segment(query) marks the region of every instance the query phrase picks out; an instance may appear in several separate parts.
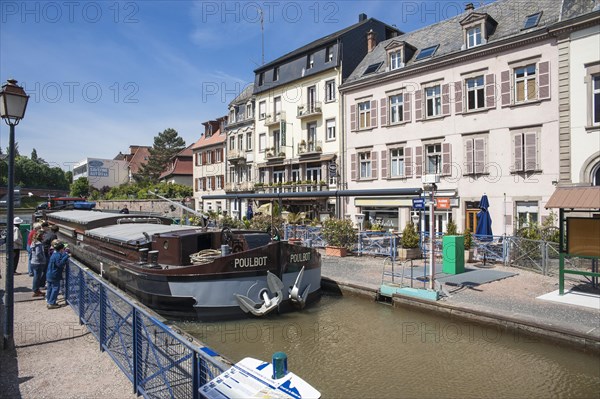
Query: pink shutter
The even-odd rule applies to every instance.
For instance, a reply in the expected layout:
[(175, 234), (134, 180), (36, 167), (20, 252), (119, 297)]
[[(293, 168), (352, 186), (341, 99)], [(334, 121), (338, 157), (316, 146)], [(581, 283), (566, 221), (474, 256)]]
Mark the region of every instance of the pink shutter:
[(466, 170), (467, 174), (473, 174), (474, 172), (474, 158), (473, 143), (473, 139), (469, 139), (465, 142), (466, 164)]
[(502, 71), (501, 74), (501, 100), (502, 106), (507, 106), (511, 104), (511, 92), (510, 75), (510, 71)]
[(415, 93), (415, 120), (419, 121), (420, 120), (422, 119), (422, 99), (421, 101), (422, 95), (422, 91), (418, 89)]
[(486, 168), (485, 151), (485, 138), (478, 138), (474, 140), (474, 173), (479, 174), (484, 173)]
[(549, 61), (539, 63), (539, 75), (538, 79), (539, 87), (539, 99), (550, 99), (550, 80)]
[(371, 105), (370, 103), (371, 110), (371, 114), (370, 127), (372, 128), (377, 127), (377, 100), (371, 100)]
[(513, 166), (513, 170), (518, 172), (523, 170), (523, 152), (522, 150), (523, 144), (522, 140), (523, 138), (522, 134), (518, 134), (513, 137), (513, 158), (514, 162)]
[(416, 177), (418, 178), (422, 176), (423, 162), (423, 147), (418, 145), (415, 149), (415, 169)]
[(403, 121), (406, 122), (410, 122), (411, 120), (411, 94), (406, 92), (403, 96), (403, 106), (404, 110), (403, 115)]
[(525, 158), (524, 171), (532, 171), (537, 170), (537, 158), (536, 137), (536, 133), (525, 133), (524, 136), (524, 150)]
[(351, 180), (356, 181), (357, 179), (357, 155), (355, 154), (351, 154), (351, 160), (350, 164), (351, 172), (350, 170)]
[(381, 175), (382, 179), (388, 178), (387, 167), (387, 152), (386, 150), (382, 150), (381, 153)]
[(380, 101), (380, 113), (381, 125), (382, 127), (387, 125), (387, 100), (386, 98), (382, 98)]
[(354, 104), (350, 106), (350, 124), (351, 128), (349, 129), (352, 131), (356, 131), (357, 129), (357, 115), (356, 108), (357, 108), (356, 104)]
[(455, 105), (455, 114), (461, 114), (462, 112), (462, 101), (463, 103), (462, 87), (463, 81), (458, 81), (460, 82), (454, 82), (454, 87), (455, 93), (454, 97)]
[(442, 174), (445, 175), (451, 175), (452, 173), (451, 156), (451, 144), (449, 143), (443, 143), (442, 146)]
[(486, 105), (487, 108), (496, 108), (496, 102), (495, 95), (496, 97), (495, 88), (495, 74), (489, 74), (485, 76), (485, 83)]
[(449, 88), (449, 84), (443, 84), (442, 87), (442, 115), (446, 116), (451, 114), (450, 113), (450, 107)]
[(412, 171), (413, 169), (412, 152), (412, 148), (408, 147), (407, 146), (404, 150), (405, 168), (405, 174), (407, 178), (411, 178), (413, 173)]
[(376, 151), (372, 151), (371, 154), (372, 174), (372, 178), (374, 179), (378, 179), (378, 154)]

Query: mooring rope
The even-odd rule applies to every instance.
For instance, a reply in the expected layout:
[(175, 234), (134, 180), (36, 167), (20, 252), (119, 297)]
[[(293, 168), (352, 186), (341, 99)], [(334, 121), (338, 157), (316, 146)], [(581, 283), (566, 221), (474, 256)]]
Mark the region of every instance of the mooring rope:
[(221, 256), (221, 251), (214, 249), (205, 249), (190, 255), (190, 260), (192, 264), (197, 265), (205, 264), (210, 263), (216, 258)]

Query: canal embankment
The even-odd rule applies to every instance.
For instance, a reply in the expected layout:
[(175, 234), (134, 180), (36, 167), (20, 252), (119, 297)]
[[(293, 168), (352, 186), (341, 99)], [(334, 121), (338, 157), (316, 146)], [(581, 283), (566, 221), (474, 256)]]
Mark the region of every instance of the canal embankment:
[[(558, 277), (545, 276), (526, 270), (494, 265), (495, 269), (516, 273), (514, 276), (484, 284), (466, 287), (445, 286), (445, 290), (451, 295), (435, 302), (396, 294), (392, 298), (391, 304), (396, 307), (403, 307), (429, 313), (435, 313), (448, 318), (495, 327), (499, 329), (571, 346), (587, 352), (600, 353), (600, 312), (596, 309), (539, 300), (538, 297), (558, 289)], [(363, 296), (375, 300), (382, 282), (383, 258), (371, 257), (352, 257), (338, 258), (323, 255), (322, 285), (324, 289), (346, 294)], [(477, 268), (475, 263), (468, 267)]]

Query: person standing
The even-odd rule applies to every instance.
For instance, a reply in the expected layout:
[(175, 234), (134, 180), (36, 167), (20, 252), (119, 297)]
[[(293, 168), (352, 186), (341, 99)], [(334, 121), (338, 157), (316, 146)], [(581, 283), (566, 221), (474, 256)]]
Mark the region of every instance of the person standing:
[(33, 297), (40, 297), (44, 295), (40, 289), (42, 280), (47, 263), (46, 256), (43, 245), (42, 241), (44, 233), (40, 230), (39, 230), (34, 237), (30, 248), (31, 254), (31, 267), (34, 275), (33, 280)]
[[(59, 231), (59, 227), (57, 225), (53, 225), (48, 229), (47, 229), (44, 235), (43, 240), (44, 250), (46, 255), (47, 265), (53, 252), (52, 251), (53, 241), (57, 239), (57, 232)], [(45, 275), (46, 271), (44, 268), (44, 273), (41, 280), (41, 285), (42, 287), (46, 285), (46, 279)]]
[(21, 274), (17, 272), (18, 262), (19, 264), (20, 253), (23, 248), (23, 238), (19, 228), (23, 221), (20, 217), (16, 216), (13, 221), (13, 235), (14, 239), (13, 243), (13, 260), (14, 258), (13, 264), (14, 266), (13, 271), (16, 276)]
[(54, 251), (50, 259), (47, 270), (46, 279), (48, 286), (46, 294), (47, 308), (50, 309), (55, 309), (61, 307), (56, 303), (60, 288), (60, 285), (65, 267), (68, 263), (69, 257), (68, 253), (65, 253), (64, 244), (59, 242), (54, 245)]
[(27, 241), (28, 263), (28, 272), (30, 277), (33, 277), (33, 272), (31, 264), (32, 255), (32, 251), (31, 248), (34, 238), (36, 235), (41, 229), (41, 223), (37, 222), (33, 224), (33, 228), (30, 231), (28, 235)]

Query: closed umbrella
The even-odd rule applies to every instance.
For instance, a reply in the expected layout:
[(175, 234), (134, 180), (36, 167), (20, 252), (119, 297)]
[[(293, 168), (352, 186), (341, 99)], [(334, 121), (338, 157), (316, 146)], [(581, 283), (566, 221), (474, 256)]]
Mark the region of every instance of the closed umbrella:
[(251, 205), (249, 202), (247, 209), (247, 211), (246, 216), (247, 220), (251, 220), (253, 217), (252, 203)]
[(480, 206), (480, 210), (477, 215), (477, 226), (475, 234), (477, 238), (481, 240), (488, 241), (492, 240), (492, 222), (491, 217), (488, 210), (489, 208), (489, 202), (488, 198), (485, 193), (481, 198), (479, 208)]

